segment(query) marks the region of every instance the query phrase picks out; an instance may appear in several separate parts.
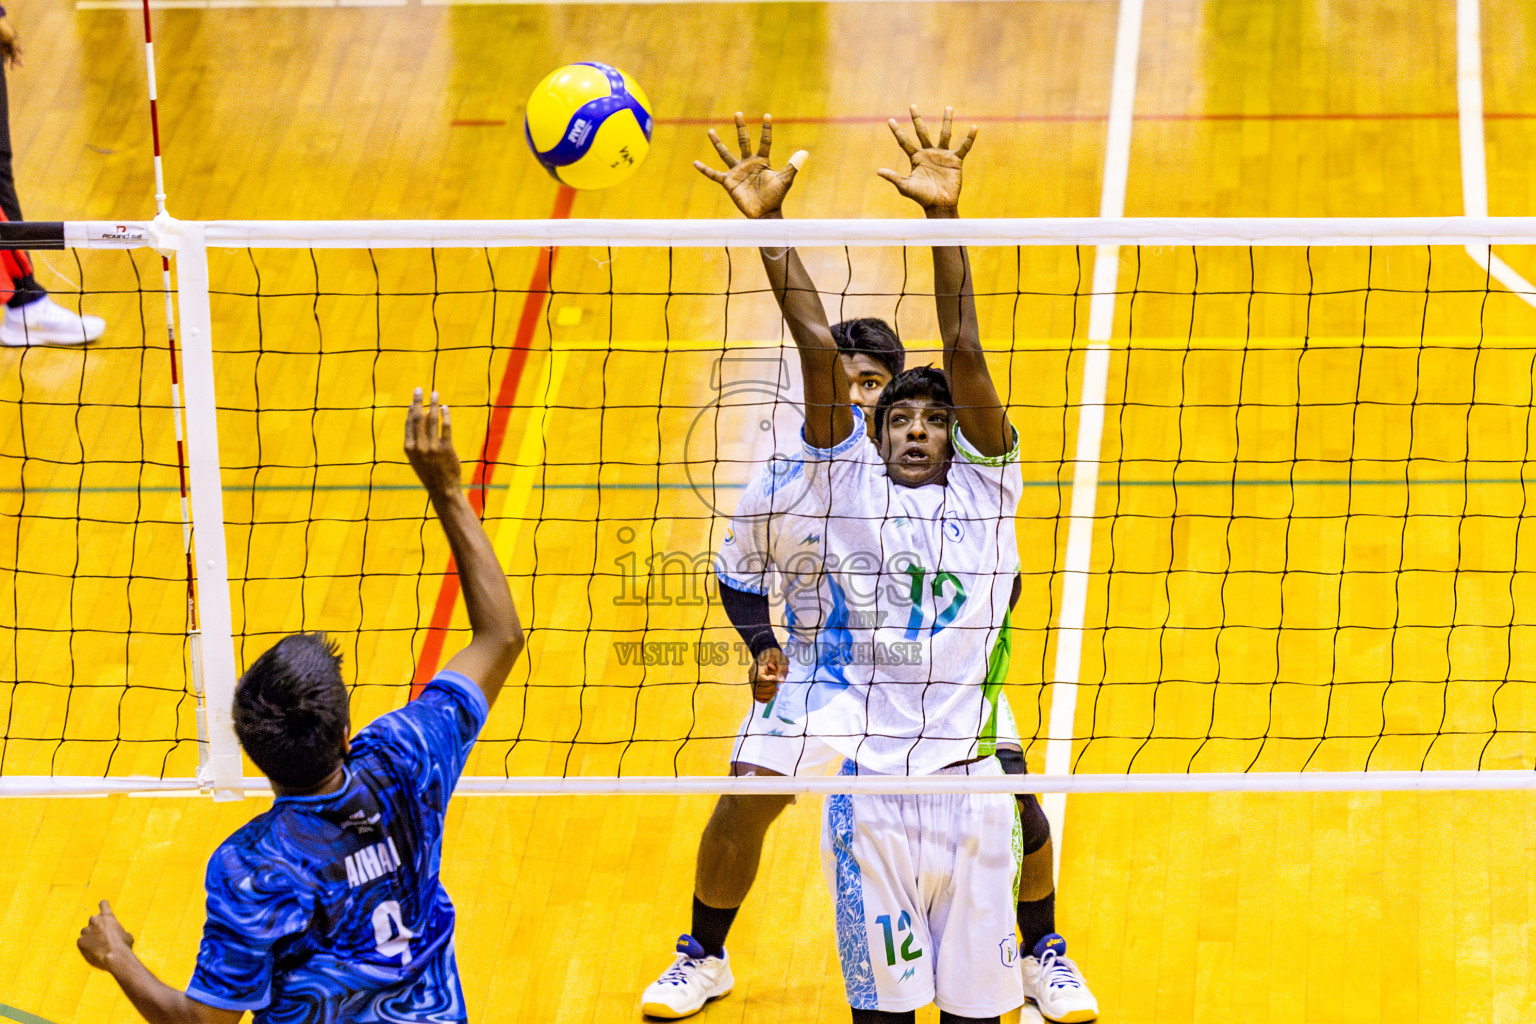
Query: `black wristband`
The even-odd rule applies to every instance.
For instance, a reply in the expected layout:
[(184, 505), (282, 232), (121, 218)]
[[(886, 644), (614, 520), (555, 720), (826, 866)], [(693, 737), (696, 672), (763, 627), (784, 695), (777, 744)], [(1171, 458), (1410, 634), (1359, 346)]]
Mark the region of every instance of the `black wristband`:
[(763, 651), (771, 649), (783, 650), (771, 627), (766, 627), (749, 636), (742, 633), (755, 660)]

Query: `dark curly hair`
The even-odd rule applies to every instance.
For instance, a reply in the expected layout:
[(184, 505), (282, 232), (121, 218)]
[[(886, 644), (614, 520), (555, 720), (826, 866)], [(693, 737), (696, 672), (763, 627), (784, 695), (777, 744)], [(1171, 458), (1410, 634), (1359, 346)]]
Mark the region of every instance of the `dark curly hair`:
[(294, 790), (310, 789), (319, 784), (340, 765), (350, 726), (348, 694), (342, 679), (340, 648), (323, 632), (293, 634), (284, 638), (256, 659), (237, 683), (233, 705), (234, 726), (242, 748), (272, 783)]
[(883, 320), (876, 318), (858, 318), (837, 323), (831, 326), (831, 333), (841, 355), (848, 356), (859, 354), (867, 355), (883, 365), (893, 377), (901, 373), (905, 363), (904, 348), (893, 328)]
[(942, 371), (930, 366), (920, 366), (899, 373), (888, 383), (879, 396), (875, 412), (875, 437), (880, 438), (883, 432), (886, 416), (891, 406), (897, 402), (907, 399), (923, 397), (953, 410), (953, 401), (947, 379)]

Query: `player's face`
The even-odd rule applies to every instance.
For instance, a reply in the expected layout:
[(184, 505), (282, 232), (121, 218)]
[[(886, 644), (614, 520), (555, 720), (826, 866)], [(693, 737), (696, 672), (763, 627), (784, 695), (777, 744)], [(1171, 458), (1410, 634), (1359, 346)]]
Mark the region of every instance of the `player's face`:
[(878, 449), (886, 464), (888, 476), (899, 485), (914, 487), (944, 482), (950, 458), (950, 424), (953, 411), (924, 397), (897, 401), (887, 411)]
[(885, 366), (863, 352), (851, 355), (840, 355), (839, 359), (850, 386), (850, 402), (864, 410), (867, 428), (873, 436), (873, 416), (880, 393), (892, 378)]

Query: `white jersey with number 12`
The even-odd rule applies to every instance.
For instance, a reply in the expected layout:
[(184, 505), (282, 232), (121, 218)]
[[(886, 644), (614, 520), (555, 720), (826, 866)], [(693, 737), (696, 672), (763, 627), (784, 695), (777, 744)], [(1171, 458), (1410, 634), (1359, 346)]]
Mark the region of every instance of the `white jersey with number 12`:
[(783, 585), (791, 684), (784, 696), (804, 705), (779, 712), (806, 722), (804, 728), (872, 772), (921, 775), (989, 752), (1000, 679), (989, 679), (988, 670), (1003, 629), (1018, 562), (1014, 518), (1022, 486), (1016, 449), (1000, 458), (981, 457), (956, 429), (947, 484), (910, 488), (891, 482), (857, 407), (852, 435), (829, 451), (807, 447), (801, 460), (777, 459), (753, 480), (728, 533), (717, 572), (732, 587), (767, 595), (770, 573), (776, 570)]

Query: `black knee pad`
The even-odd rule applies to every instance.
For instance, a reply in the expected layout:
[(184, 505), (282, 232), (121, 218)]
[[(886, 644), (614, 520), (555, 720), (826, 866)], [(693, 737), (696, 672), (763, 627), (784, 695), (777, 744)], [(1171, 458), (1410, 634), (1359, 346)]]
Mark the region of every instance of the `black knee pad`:
[(1022, 750), (1010, 747), (998, 747), (994, 753), (1003, 768), (1006, 775), (1019, 775), (1028, 774)]
[(1051, 839), (1049, 822), (1036, 797), (1031, 794), (1018, 794), (1018, 803), (1023, 839), (1023, 854), (1026, 856), (1035, 852), (1045, 845)]

